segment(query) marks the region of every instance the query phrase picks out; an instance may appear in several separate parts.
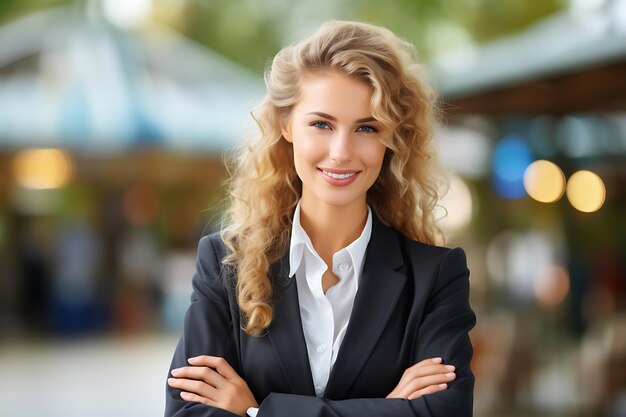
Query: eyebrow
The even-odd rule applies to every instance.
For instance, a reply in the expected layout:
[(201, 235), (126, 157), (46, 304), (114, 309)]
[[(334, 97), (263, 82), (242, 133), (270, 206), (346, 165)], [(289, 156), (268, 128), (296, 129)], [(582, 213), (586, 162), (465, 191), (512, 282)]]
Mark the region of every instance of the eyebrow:
[[(321, 112), (309, 112), (311, 113), (307, 113), (307, 115), (316, 115), (330, 120), (335, 122), (339, 119), (331, 115)], [(370, 116), (370, 117), (361, 118), (356, 120), (356, 123), (377, 122), (377, 121), (374, 117)]]

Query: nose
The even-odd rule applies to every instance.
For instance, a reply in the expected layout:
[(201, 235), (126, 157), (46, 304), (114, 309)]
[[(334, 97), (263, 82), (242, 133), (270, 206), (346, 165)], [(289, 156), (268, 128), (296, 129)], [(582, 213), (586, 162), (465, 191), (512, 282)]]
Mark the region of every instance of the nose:
[(351, 159), (352, 152), (351, 145), (351, 132), (347, 131), (338, 131), (333, 136), (330, 143), (329, 152), (329, 158), (338, 164), (349, 162)]

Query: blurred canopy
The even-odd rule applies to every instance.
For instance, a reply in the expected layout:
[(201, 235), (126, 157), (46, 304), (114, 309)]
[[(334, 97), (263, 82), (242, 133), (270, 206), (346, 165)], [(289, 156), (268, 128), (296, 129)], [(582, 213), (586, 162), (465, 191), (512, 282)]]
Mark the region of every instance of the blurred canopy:
[[(288, 8), (289, 0), (267, 0), (262, 2), (255, 0), (152, 0), (152, 17), (233, 60), (256, 71), (262, 70), (268, 60), (281, 46), (318, 26), (321, 20), (336, 18), (354, 18), (393, 27), (397, 33), (415, 43), (423, 58), (471, 43), (479, 43), (522, 30), (534, 22), (563, 8), (568, 3), (564, 0), (391, 0), (383, 2), (376, 0), (322, 0), (314, 2), (300, 2)], [(76, 3), (88, 3), (90, 0), (3, 0), (0, 4), (0, 25), (14, 19), (49, 6)], [(298, 14), (293, 14), (293, 7), (298, 7)]]

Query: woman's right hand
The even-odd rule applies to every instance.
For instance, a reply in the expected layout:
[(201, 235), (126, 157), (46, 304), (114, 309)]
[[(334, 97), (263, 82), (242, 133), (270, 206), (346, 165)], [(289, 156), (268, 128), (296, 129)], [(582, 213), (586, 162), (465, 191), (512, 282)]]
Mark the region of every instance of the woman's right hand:
[(385, 398), (401, 398), (410, 400), (418, 398), (424, 395), (429, 394), (447, 389), (447, 383), (452, 381), (456, 378), (456, 374), (454, 373), (455, 367), (451, 365), (442, 365), (442, 358), (434, 358), (426, 359), (406, 369), (398, 384), (390, 394)]
[(190, 366), (172, 370), (173, 378), (168, 378), (168, 384), (173, 388), (181, 390), (181, 399), (191, 402), (196, 402), (223, 409), (242, 416), (247, 416), (246, 410), (251, 407), (259, 408), (254, 396), (246, 383), (223, 357), (203, 355), (188, 359)]

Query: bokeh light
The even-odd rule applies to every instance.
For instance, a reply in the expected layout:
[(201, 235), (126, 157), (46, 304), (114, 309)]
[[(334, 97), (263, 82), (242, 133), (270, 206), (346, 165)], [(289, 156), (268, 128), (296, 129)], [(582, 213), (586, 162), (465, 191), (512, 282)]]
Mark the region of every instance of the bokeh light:
[(603, 181), (598, 175), (590, 171), (582, 170), (573, 174), (569, 179), (567, 183), (566, 193), (569, 201), (573, 207), (582, 212), (590, 213), (599, 210), (604, 203), (606, 196), (606, 189)]
[(495, 237), (488, 246), (486, 256), (486, 266), (490, 275), (498, 285), (506, 288), (511, 301), (519, 306), (533, 302), (537, 299), (536, 280), (544, 275), (554, 263), (554, 259), (558, 259), (560, 242), (544, 231), (534, 230), (535, 231), (520, 232), (506, 231)]
[(486, 125), (488, 123), (476, 117), (472, 120), (468, 118), (464, 121), (468, 124), (456, 127), (447, 126), (437, 132), (437, 136), (438, 154), (443, 165), (466, 178), (482, 178), (488, 173), (491, 149), (491, 143), (486, 133), (480, 129), (481, 125)]
[(147, 17), (151, 10), (152, 6), (152, 0), (134, 0), (130, 1), (126, 0), (105, 0), (103, 3), (104, 12), (111, 22), (119, 26), (126, 27), (130, 27), (138, 25)]
[(549, 266), (542, 268), (535, 277), (534, 286), (534, 290), (537, 301), (541, 304), (547, 306), (551, 306), (556, 305), (562, 302), (568, 294), (570, 287), (570, 277), (568, 272), (560, 265), (549, 265)]
[(524, 197), (526, 194), (523, 181), (524, 173), (527, 167), (532, 161), (531, 153), (528, 144), (523, 140), (516, 136), (508, 136), (501, 140), (495, 147), (493, 157), (493, 187), (497, 194), (506, 199), (516, 199)]
[(523, 178), (524, 188), (530, 197), (540, 202), (547, 203), (555, 202), (563, 196), (565, 189), (566, 180), (562, 170), (555, 164), (546, 160), (537, 160), (530, 164), (526, 169)]
[(443, 230), (447, 233), (453, 233), (461, 230), (469, 225), (473, 214), (473, 205), (472, 195), (469, 187), (463, 179), (456, 175), (451, 175), (448, 192), (443, 196), (439, 202), (440, 205), (445, 208), (447, 215), (441, 219), (440, 223)]
[(68, 184), (72, 177), (73, 169), (71, 159), (67, 153), (58, 149), (33, 149), (21, 151), (17, 154), (14, 160), (13, 168), (14, 174), (17, 184), (24, 188), (35, 189), (51, 189), (63, 187)]

